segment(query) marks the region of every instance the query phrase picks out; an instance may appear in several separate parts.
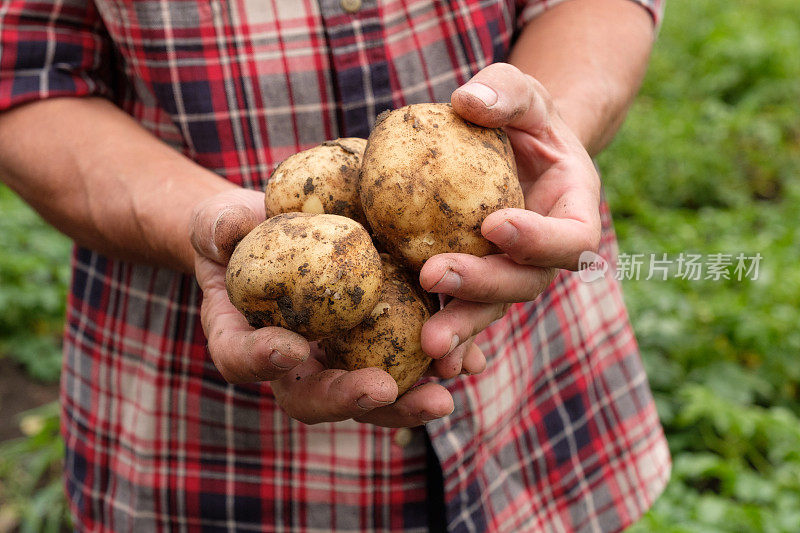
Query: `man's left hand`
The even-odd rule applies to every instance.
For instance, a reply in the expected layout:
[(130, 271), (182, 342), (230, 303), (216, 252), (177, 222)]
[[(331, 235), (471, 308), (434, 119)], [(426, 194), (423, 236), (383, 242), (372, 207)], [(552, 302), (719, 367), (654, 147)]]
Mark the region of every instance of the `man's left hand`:
[(577, 270), (580, 253), (587, 251), (596, 251), (600, 240), (600, 180), (589, 154), (559, 115), (548, 92), (538, 81), (509, 64), (497, 63), (485, 68), (452, 94), (451, 102), (455, 111), (469, 122), (488, 127), (501, 127), (507, 133), (514, 152), (525, 200), (525, 209), (502, 209), (487, 216), (480, 228), (483, 236), (497, 245), (503, 253), (484, 257), (453, 253), (435, 255), (425, 263), (419, 276), (423, 289), (452, 297), (448, 304), (425, 324), (422, 331), (422, 348), (435, 359), (432, 369), (434, 374), (442, 378), (452, 377), (461, 372), (476, 373), (485, 367), (485, 359), (472, 341), (476, 335), (505, 314), (511, 303), (533, 300), (547, 288), (560, 269)]

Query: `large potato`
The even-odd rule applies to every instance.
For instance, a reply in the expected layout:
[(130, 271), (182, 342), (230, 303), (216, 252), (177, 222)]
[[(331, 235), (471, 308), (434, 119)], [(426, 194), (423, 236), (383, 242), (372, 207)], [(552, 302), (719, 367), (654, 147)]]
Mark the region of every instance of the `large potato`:
[(265, 204), (267, 217), (289, 212), (326, 213), (340, 215), (353, 219), (366, 226), (367, 222), (362, 210), (357, 186), (363, 153), (367, 140), (358, 138), (343, 138), (325, 142), (320, 145), (293, 155), (282, 162), (273, 172), (265, 188)]
[(260, 224), (239, 243), (231, 257), (226, 274), (226, 284), (230, 300), (253, 327), (278, 326), (292, 330), (312, 340), (345, 331), (360, 323), (373, 309), (379, 298), (383, 279), (380, 257), (365, 229), (355, 221), (337, 215), (290, 213), (273, 217)]
[(342, 334), (330, 337), (322, 341), (330, 366), (347, 370), (371, 367), (377, 367), (387, 371), (397, 382), (399, 394), (403, 394), (421, 378), (433, 360), (422, 351), (420, 337), (422, 325), (437, 308), (435, 299), (419, 287), (419, 283), (386, 254), (381, 254), (384, 282), (379, 300), (368, 317), (356, 327)]
[(411, 268), (420, 269), (425, 260), (438, 253), (457, 252), (481, 256), (497, 252), (497, 248), (480, 234), (480, 227), (485, 217), (496, 210), (511, 207), (524, 208), (523, 194), (517, 177), (514, 155), (503, 130), (479, 127), (460, 118), (448, 104), (414, 104), (382, 115), (369, 137), (362, 165), (359, 189), (362, 206), (374, 235), (393, 256), (402, 258)]

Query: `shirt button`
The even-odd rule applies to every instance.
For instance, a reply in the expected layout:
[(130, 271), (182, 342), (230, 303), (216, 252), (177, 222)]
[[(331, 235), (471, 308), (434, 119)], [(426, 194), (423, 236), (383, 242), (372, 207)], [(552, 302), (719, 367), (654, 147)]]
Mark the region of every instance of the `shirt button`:
[(340, 4), (344, 11), (350, 13), (354, 13), (358, 12), (362, 4), (362, 0), (340, 0)]
[(397, 446), (401, 447), (405, 447), (409, 445), (412, 439), (412, 431), (408, 428), (401, 428), (396, 431), (394, 437), (394, 441)]

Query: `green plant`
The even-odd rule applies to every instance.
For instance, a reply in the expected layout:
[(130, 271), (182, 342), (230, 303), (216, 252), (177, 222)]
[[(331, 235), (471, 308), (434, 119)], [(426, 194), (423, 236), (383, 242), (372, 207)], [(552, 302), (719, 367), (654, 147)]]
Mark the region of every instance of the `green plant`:
[(759, 253), (763, 256), (757, 280), (625, 281), (625, 296), (674, 460), (671, 483), (653, 508), (630, 532), (794, 532), (800, 527), (800, 334), (800, 245), (800, 187), (795, 180), (800, 173), (800, 56), (794, 51), (800, 48), (800, 4), (789, 0), (744, 1), (731, 10), (717, 0), (672, 0), (642, 93), (617, 141), (600, 159), (623, 253), (699, 253)]
[(0, 256), (0, 355), (6, 354), (24, 365), (32, 376), (43, 381), (56, 381), (59, 375), (60, 363), (60, 339), (63, 326), (66, 292), (69, 276), (69, 255), (71, 246), (68, 239), (55, 231), (6, 187), (0, 185), (0, 248), (3, 252)]
[(59, 434), (58, 404), (54, 402), (21, 414), (20, 425), (26, 437), (0, 443), (0, 520), (6, 527), (18, 527), (21, 533), (48, 532), (58, 532), (68, 527), (70, 523), (61, 474), (64, 452), (64, 446)]

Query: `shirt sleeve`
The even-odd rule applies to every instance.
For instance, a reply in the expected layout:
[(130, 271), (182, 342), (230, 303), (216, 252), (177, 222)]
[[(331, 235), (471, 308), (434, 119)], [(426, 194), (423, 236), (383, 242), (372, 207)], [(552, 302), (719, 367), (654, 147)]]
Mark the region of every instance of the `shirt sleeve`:
[(109, 67), (111, 47), (102, 21), (92, 0), (4, 0), (0, 5), (0, 111), (30, 101), (59, 96), (78, 96), (97, 95), (110, 96)]
[[(541, 13), (566, 0), (517, 0), (519, 8), (517, 23), (519, 29)], [(646, 9), (652, 18), (656, 27), (659, 27), (663, 18), (665, 0), (631, 0)]]

